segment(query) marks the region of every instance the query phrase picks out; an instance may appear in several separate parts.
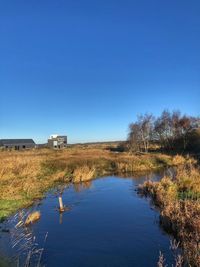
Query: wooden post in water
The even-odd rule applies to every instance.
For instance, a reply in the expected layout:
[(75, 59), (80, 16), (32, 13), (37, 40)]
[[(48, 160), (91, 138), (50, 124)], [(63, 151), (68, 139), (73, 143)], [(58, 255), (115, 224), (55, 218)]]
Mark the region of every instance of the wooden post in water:
[(64, 212), (64, 208), (62, 198), (62, 196), (59, 196), (59, 210), (60, 212)]

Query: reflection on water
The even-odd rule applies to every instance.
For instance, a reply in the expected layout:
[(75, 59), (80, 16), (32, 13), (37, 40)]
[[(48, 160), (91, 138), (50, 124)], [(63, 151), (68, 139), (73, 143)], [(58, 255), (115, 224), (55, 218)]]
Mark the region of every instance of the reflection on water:
[(92, 181), (86, 181), (88, 182), (78, 183), (77, 183), (73, 185), (75, 192), (80, 192), (86, 189), (87, 189), (91, 188), (92, 184)]
[[(20, 258), (20, 266), (24, 266), (22, 262), (26, 259), (28, 254), (33, 248), (41, 252), (34, 264), (40, 260), (42, 264), (48, 267), (76, 266), (87, 267), (109, 266), (146, 267), (156, 266), (160, 250), (164, 253), (168, 261), (172, 261), (172, 256), (168, 246), (170, 246), (169, 237), (162, 232), (158, 225), (159, 216), (157, 212), (151, 209), (147, 199), (140, 198), (135, 191), (137, 185), (142, 183), (147, 179), (151, 179), (155, 180), (160, 179), (160, 175), (150, 174), (131, 178), (115, 177), (113, 176), (101, 178), (89, 182), (67, 186), (61, 185), (49, 193), (42, 203), (33, 207), (27, 211), (40, 210), (42, 215), (40, 220), (36, 223), (28, 227), (18, 225), (20, 229), (16, 229), (16, 217), (19, 223), (24, 221), (24, 214), (13, 217), (5, 226), (10, 228), (12, 234), (7, 234), (7, 243), (3, 249), (2, 242), (0, 238), (0, 250), (4, 251), (9, 257), (14, 256)], [(17, 238), (13, 232), (18, 231), (17, 236), (21, 238), (20, 242), (16, 244)], [(63, 205), (64, 212), (60, 212), (60, 207)], [(11, 243), (8, 242), (8, 236), (11, 236)], [(43, 253), (44, 243), (44, 238), (46, 241), (45, 248)], [(31, 243), (34, 246), (23, 245)], [(22, 238), (27, 237), (26, 243)], [(47, 241), (45, 238), (47, 232), (48, 234)], [(12, 249), (13, 241), (15, 245)], [(13, 266), (17, 266), (15, 261)], [(28, 251), (25, 247), (29, 247)]]

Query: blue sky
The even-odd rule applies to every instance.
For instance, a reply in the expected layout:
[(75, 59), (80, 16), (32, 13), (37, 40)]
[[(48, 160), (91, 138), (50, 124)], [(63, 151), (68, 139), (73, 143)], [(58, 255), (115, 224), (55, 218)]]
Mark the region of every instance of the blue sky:
[(45, 142), (48, 136), (54, 133), (67, 134), (70, 143), (79, 142), (114, 140), (126, 139), (128, 124), (136, 118), (137, 114), (148, 112), (158, 115), (164, 108), (172, 109), (179, 109), (184, 113), (200, 116), (200, 1), (170, 0), (166, 1), (154, 0), (122, 0), (81, 1), (71, 0), (66, 1), (56, 0), (23, 0), (0, 0), (0, 138), (33, 138), (38, 142)]

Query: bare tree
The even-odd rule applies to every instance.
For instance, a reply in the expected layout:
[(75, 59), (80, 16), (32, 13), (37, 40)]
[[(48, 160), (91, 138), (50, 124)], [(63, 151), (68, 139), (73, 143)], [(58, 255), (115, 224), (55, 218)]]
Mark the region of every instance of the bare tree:
[(129, 125), (129, 131), (128, 142), (130, 151), (133, 152), (141, 151), (141, 147), (140, 132), (140, 128), (138, 123), (133, 123)]
[(153, 116), (150, 114), (144, 114), (146, 115), (142, 115), (138, 116), (138, 118), (137, 122), (130, 124), (129, 129), (129, 135), (128, 139), (130, 148), (132, 151), (141, 151), (148, 152), (149, 148), (150, 141), (152, 137), (153, 133)]
[(159, 116), (155, 122), (154, 132), (154, 136), (156, 136), (158, 141), (160, 142), (162, 148), (169, 149), (173, 148), (172, 147), (172, 138), (173, 136), (172, 123), (173, 125), (170, 112), (166, 110), (164, 110), (161, 115), (160, 118)]
[[(149, 145), (151, 141), (155, 141), (160, 144), (160, 147), (164, 150), (169, 150), (167, 151), (175, 150), (184, 151), (191, 147), (191, 141), (198, 140), (194, 138), (194, 131), (200, 129), (200, 118), (185, 115), (181, 115), (180, 111), (176, 111), (170, 112), (168, 110), (164, 110), (161, 115), (155, 120), (151, 114), (146, 114), (138, 116), (137, 121), (129, 125), (129, 131), (128, 142), (131, 151), (140, 151), (149, 152)], [(193, 139), (190, 138), (193, 136)]]
[(199, 118), (189, 117), (185, 115), (180, 119), (179, 123), (180, 131), (181, 132), (180, 136), (182, 140), (183, 148), (183, 150), (185, 150), (188, 144), (189, 139), (189, 135), (193, 130), (198, 128), (200, 124), (200, 122)]
[(150, 114), (146, 114), (144, 115), (140, 115), (138, 118), (139, 125), (140, 129), (140, 138), (143, 145), (144, 151), (147, 152), (148, 152), (149, 148), (149, 144), (153, 134), (153, 116)]

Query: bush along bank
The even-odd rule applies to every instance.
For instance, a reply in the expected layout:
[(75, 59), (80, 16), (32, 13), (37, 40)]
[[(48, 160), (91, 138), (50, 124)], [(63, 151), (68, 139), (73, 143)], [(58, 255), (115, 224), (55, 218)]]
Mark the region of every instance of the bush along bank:
[(165, 176), (158, 182), (147, 181), (143, 185), (139, 186), (138, 191), (141, 195), (150, 196), (153, 202), (160, 210), (160, 220), (161, 224), (165, 230), (173, 234), (180, 243), (183, 253), (183, 266), (191, 266), (195, 267), (200, 266), (200, 170), (193, 159), (191, 159), (177, 167), (174, 174)]

